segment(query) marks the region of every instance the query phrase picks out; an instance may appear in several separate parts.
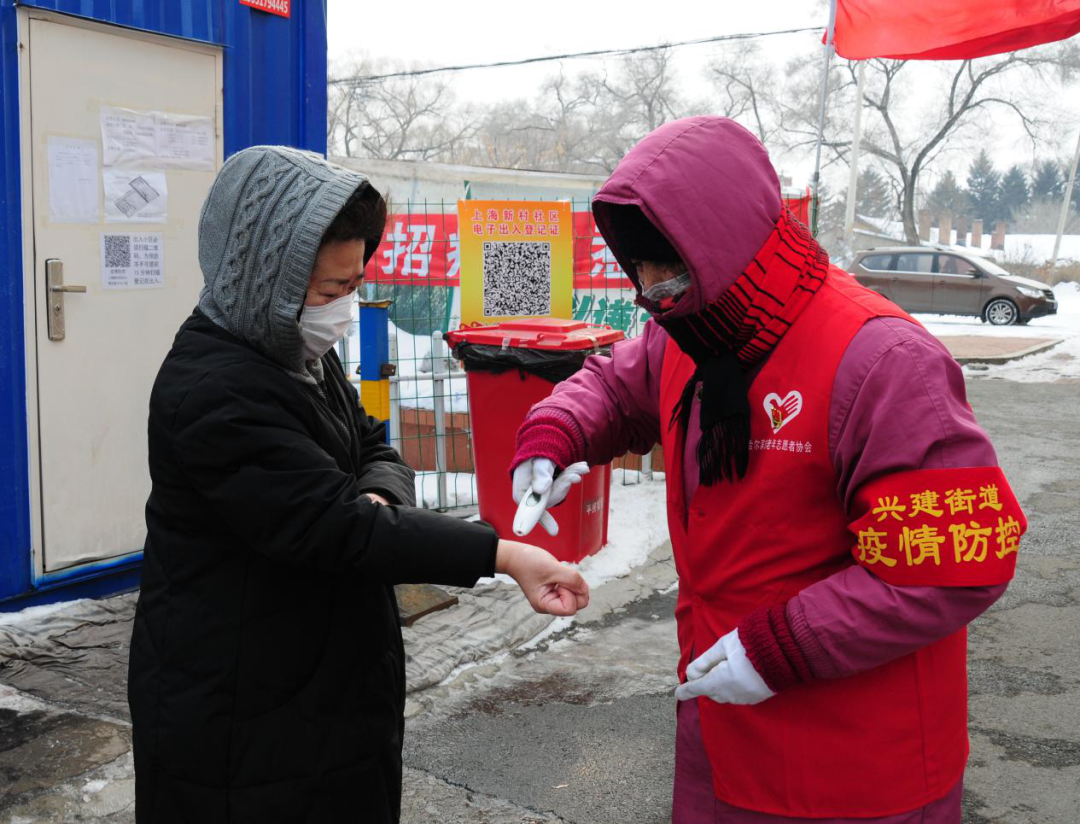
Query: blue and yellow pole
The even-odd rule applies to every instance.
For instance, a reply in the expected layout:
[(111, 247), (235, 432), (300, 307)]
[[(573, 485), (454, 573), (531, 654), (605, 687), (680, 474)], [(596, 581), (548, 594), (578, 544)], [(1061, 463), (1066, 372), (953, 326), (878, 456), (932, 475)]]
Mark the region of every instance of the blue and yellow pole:
[(389, 310), (392, 300), (368, 301), (360, 300), (359, 305), (360, 366), (360, 392), (361, 402), (367, 414), (387, 423), (386, 436), (389, 444), (390, 432), (390, 378), (395, 374), (396, 366), (390, 362), (389, 331)]

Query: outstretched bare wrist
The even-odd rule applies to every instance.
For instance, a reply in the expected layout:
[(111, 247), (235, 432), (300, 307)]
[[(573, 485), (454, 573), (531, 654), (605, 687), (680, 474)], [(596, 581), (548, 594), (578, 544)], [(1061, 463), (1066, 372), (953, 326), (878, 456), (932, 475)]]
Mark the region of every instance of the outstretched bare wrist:
[(518, 546), (516, 542), (500, 539), (498, 543), (496, 554), (495, 567), (496, 573), (509, 574), (513, 559), (518, 550)]

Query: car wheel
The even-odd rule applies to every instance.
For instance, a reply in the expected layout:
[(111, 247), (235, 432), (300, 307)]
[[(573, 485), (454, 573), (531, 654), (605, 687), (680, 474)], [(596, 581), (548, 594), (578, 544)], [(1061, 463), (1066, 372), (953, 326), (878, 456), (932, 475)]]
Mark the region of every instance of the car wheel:
[(1012, 325), (1017, 323), (1019, 319), (1019, 312), (1017, 306), (1011, 301), (1005, 298), (998, 298), (991, 301), (986, 307), (984, 311), (984, 317), (991, 325)]

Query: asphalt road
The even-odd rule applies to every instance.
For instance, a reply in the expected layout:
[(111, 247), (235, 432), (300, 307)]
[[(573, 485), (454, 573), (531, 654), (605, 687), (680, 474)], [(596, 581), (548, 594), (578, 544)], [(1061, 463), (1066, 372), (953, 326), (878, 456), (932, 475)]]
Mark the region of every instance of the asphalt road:
[[(658, 594), (548, 644), (540, 654), (510, 655), (424, 697), (430, 707), (408, 719), (404, 821), (504, 822), (657, 823), (669, 821), (674, 726), (673, 669), (676, 656), (672, 594)], [(1080, 596), (1080, 414), (1080, 384), (1027, 384), (976, 379), (968, 384), (972, 407), (994, 440), (1001, 462), (1028, 515), (1030, 527), (1020, 555), (1018, 576), (1003, 598), (970, 627), (970, 720), (972, 751), (965, 787), (964, 824), (1045, 822), (1080, 823)]]
[[(549, 822), (657, 824), (668, 821), (673, 764), (675, 639), (670, 560), (659, 560), (597, 591), (592, 621), (553, 636), (533, 650), (503, 654), (441, 686), (410, 695), (403, 800), (404, 824), (545, 824)], [(971, 757), (966, 777), (964, 824), (1077, 824), (1080, 820), (1080, 504), (1080, 383), (1025, 384), (977, 379), (969, 384), (972, 405), (997, 446), (1000, 459), (1029, 517), (1030, 529), (1020, 553), (1018, 575), (1003, 598), (970, 627)], [(42, 654), (76, 650), (78, 665), (57, 688), (22, 692), (0, 685), (0, 823), (63, 822), (133, 823), (133, 777), (123, 692), (130, 595), (102, 602), (117, 619), (91, 638), (80, 630), (44, 644)]]
[(1002, 464), (1029, 518), (1029, 531), (1022, 544), (1017, 575), (1003, 597), (971, 627), (969, 638), (969, 721), (972, 749), (966, 780), (964, 824), (996, 822), (1080, 822), (1080, 490), (1080, 383), (1022, 384), (1000, 381), (977, 380), (969, 382), (969, 394), (978, 418), (992, 436)]
[[(406, 736), (406, 764), (459, 786), (511, 801), (522, 808), (522, 816), (507, 821), (527, 820), (525, 811), (550, 813), (563, 820), (593, 824), (657, 823), (669, 820), (673, 769), (675, 714), (673, 662), (678, 658), (673, 613), (677, 594), (656, 594), (596, 623), (552, 638), (533, 653), (511, 655), (498, 667), (441, 690), (431, 709), (409, 721)], [(406, 805), (405, 821), (439, 820)]]

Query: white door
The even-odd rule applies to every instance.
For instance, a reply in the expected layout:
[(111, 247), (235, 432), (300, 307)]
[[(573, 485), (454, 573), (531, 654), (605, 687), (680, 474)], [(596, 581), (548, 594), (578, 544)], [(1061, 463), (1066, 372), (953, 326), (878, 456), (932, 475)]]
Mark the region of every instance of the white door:
[[(27, 245), (27, 301), (33, 301), (33, 316), (27, 331), (32, 450), (37, 447), (34, 536), (38, 574), (141, 551), (145, 537), (144, 507), (150, 487), (147, 459), (147, 409), (152, 382), (180, 324), (195, 306), (202, 282), (197, 256), (197, 226), (200, 208), (222, 158), (220, 115), (221, 57), (218, 49), (24, 11), (22, 34), (25, 48), (23, 93), (29, 97), (29, 124), (24, 124), (32, 193), (32, 245)], [(129, 135), (143, 152), (141, 159), (103, 166), (102, 107), (137, 111), (140, 135)], [(78, 176), (89, 179), (87, 155), (59, 154), (58, 145), (88, 148), (96, 147), (96, 178), (92, 183), (99, 210), (95, 222), (67, 223), (78, 197)], [(111, 208), (114, 213), (140, 222), (165, 208), (164, 222), (108, 223), (103, 175), (112, 168), (121, 177), (137, 166), (124, 209)], [(109, 241), (111, 264), (135, 263), (141, 256), (148, 271), (109, 271), (108, 289), (102, 269), (106, 244), (102, 234), (150, 233), (140, 252), (139, 237)], [(174, 122), (202, 126), (202, 145), (188, 145), (192, 130), (170, 149), (164, 135)], [(47, 268), (55, 272), (59, 261), (65, 285), (85, 286), (85, 292), (54, 293), (47, 290)], [(63, 302), (63, 340), (50, 333), (49, 315), (61, 297)], [(211, 168), (194, 169), (185, 152)], [(156, 137), (142, 125), (164, 123)], [(117, 203), (115, 175), (108, 200)], [(86, 218), (87, 187), (81, 207)], [(153, 255), (163, 256), (160, 270)]]

